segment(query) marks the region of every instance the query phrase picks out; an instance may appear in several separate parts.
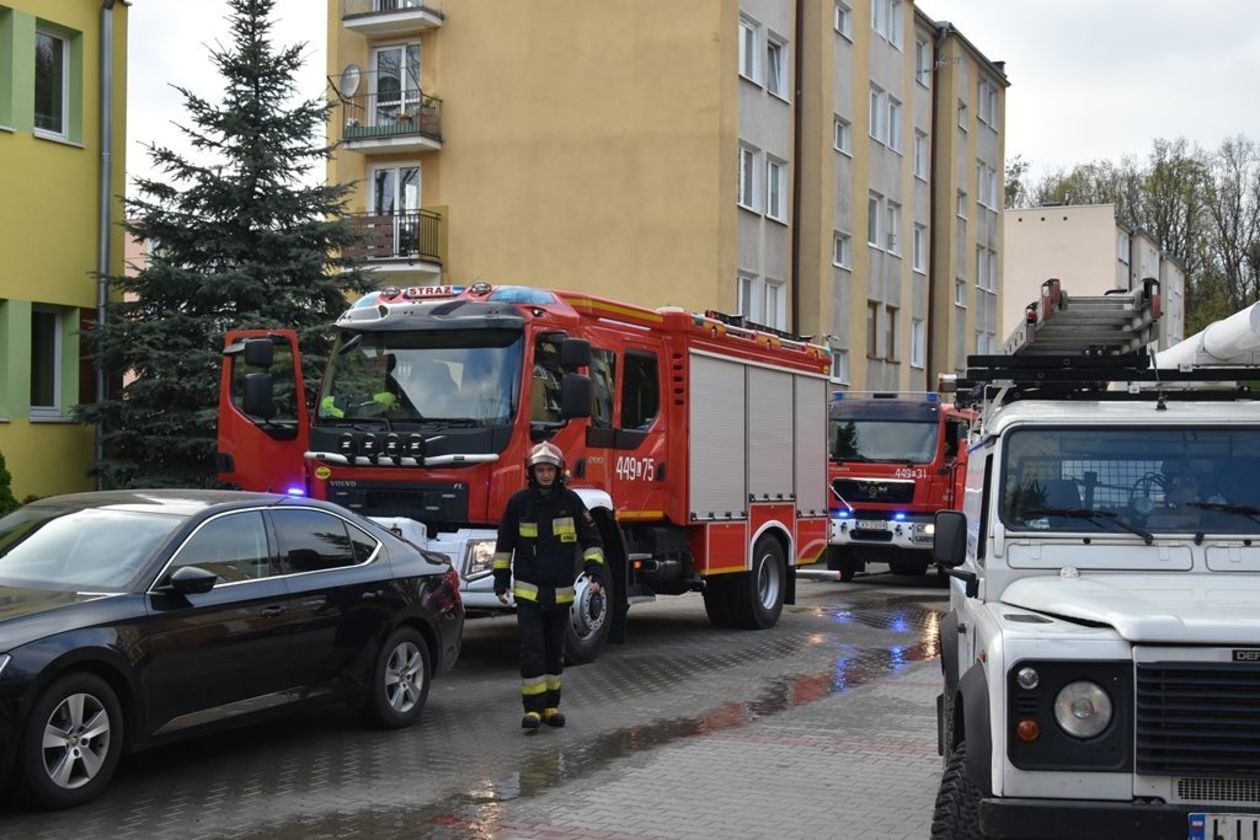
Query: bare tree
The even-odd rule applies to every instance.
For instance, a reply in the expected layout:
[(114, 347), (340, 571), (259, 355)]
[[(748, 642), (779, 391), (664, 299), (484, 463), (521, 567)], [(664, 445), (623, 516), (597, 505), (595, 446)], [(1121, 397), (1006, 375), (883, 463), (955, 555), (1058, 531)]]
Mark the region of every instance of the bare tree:
[(1207, 238), (1214, 269), (1219, 272), (1231, 310), (1238, 310), (1256, 298), (1256, 275), (1254, 264), (1249, 258), (1260, 238), (1260, 162), (1255, 142), (1240, 136), (1225, 140), (1212, 159), (1210, 170), (1212, 176), (1206, 198), (1210, 227)]

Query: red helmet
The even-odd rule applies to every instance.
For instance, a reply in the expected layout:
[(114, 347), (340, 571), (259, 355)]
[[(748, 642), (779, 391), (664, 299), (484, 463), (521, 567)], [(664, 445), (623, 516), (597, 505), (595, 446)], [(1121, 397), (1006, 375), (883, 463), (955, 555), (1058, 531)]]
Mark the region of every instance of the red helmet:
[(564, 475), (564, 454), (560, 448), (549, 442), (543, 442), (534, 446), (530, 451), (525, 461), (528, 479), (531, 483), (535, 483), (534, 472), (534, 467), (541, 464), (548, 464), (557, 468), (557, 482), (563, 481)]

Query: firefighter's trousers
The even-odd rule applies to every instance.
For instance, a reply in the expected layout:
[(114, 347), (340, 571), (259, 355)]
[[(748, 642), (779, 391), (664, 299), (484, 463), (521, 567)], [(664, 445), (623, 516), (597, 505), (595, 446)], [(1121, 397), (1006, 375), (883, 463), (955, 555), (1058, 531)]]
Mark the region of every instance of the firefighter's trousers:
[(561, 676), (563, 668), (563, 650), (566, 627), (569, 620), (569, 604), (547, 607), (518, 599), (517, 610), (522, 698), (525, 711), (543, 714), (546, 709), (559, 707), (561, 695)]

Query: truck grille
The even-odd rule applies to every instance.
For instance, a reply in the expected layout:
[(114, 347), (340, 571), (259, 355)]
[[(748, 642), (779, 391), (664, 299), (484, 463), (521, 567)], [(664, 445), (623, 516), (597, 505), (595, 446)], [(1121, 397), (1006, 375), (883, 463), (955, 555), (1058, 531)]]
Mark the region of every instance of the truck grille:
[(833, 486), (836, 493), (848, 503), (865, 502), (890, 503), (908, 503), (913, 501), (915, 484), (911, 481), (890, 481), (849, 478), (834, 479)]
[(1179, 778), (1177, 782), (1177, 798), (1184, 802), (1228, 802), (1253, 804), (1260, 803), (1260, 780), (1246, 779), (1196, 778)]
[(1137, 665), (1136, 720), (1136, 759), (1139, 774), (1218, 777), (1260, 777), (1260, 667), (1220, 663), (1192, 663), (1164, 662)]

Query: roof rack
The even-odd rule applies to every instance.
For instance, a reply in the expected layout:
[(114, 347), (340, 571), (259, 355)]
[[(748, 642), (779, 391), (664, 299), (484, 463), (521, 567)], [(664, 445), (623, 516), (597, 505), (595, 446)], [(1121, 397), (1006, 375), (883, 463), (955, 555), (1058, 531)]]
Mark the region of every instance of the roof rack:
[(727, 326), (745, 330), (766, 333), (787, 341), (806, 344), (812, 342), (813, 336), (802, 336), (767, 326), (753, 321), (742, 315), (733, 315), (713, 310), (707, 310), (702, 314), (707, 318), (721, 322)]

